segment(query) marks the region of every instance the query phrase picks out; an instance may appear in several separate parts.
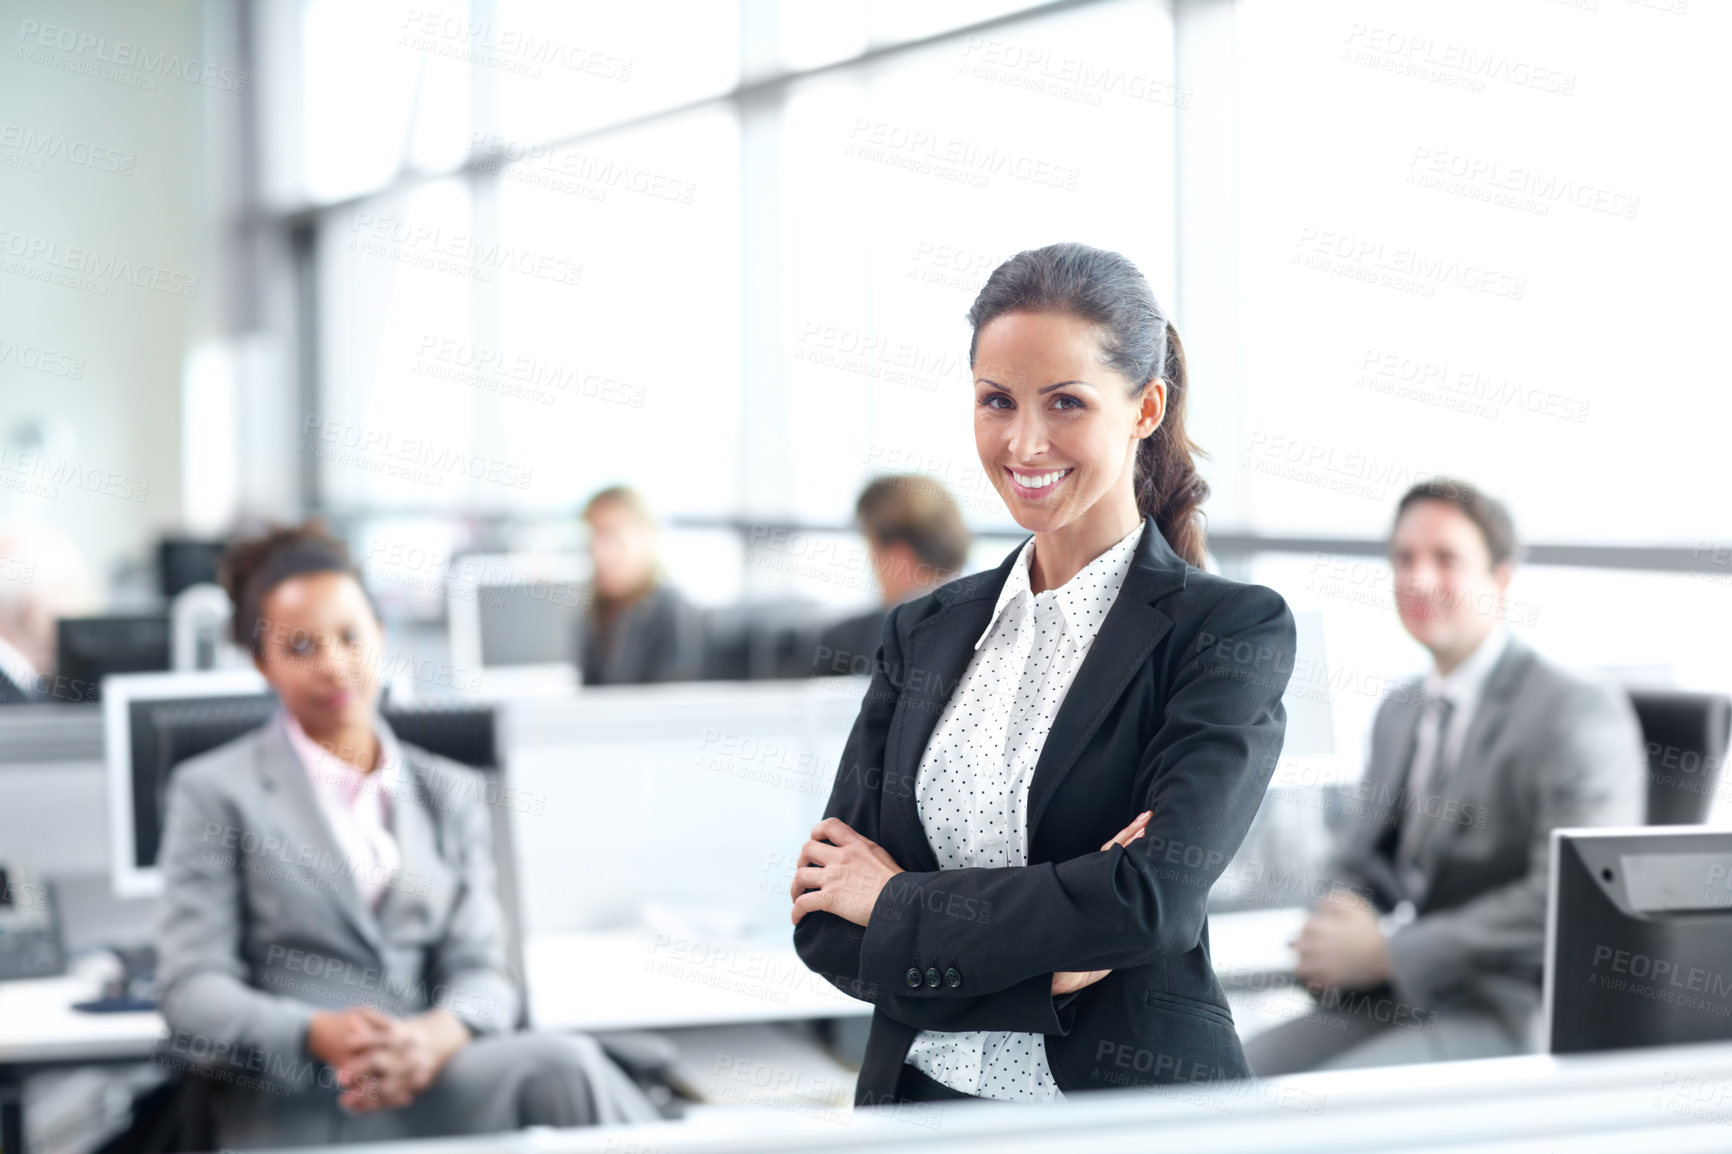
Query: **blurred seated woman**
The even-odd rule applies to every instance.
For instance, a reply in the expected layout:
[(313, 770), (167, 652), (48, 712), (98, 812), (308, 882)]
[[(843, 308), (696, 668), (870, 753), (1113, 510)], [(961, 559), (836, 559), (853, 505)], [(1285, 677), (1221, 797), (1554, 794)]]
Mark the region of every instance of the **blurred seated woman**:
[(658, 1112), (589, 1037), (517, 1033), (521, 996), (508, 974), (485, 795), (478, 773), (399, 741), (377, 712), (383, 636), (377, 615), (342, 544), (313, 522), (230, 545), (223, 578), (235, 606), (232, 632), (275, 692), (282, 708), (267, 725), (177, 768), (171, 779), (160, 855), (164, 892), (158, 923), (162, 1010), (171, 1028), (169, 1051), (214, 1078), (212, 1126), (223, 1147), (312, 1144), (653, 1120)]
[(593, 494), (584, 510), (593, 570), (588, 600), (577, 643), (580, 680), (587, 685), (613, 685), (696, 680), (702, 675), (704, 637), (701, 613), (666, 579), (657, 556), (657, 525), (643, 497), (627, 486), (614, 486)]

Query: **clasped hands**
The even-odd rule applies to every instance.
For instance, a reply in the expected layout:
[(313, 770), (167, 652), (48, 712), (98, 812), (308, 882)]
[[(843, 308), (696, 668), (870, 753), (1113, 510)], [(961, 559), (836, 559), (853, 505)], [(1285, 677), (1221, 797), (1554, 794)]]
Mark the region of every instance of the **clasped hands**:
[(1334, 893), (1317, 903), (1297, 939), (1289, 943), (1298, 952), (1295, 974), (1313, 993), (1329, 989), (1354, 990), (1374, 987), (1391, 978), (1388, 944), (1373, 906), (1357, 893)]
[(396, 1018), (367, 1005), (340, 1011), (316, 1012), (308, 1026), (307, 1050), (334, 1068), (341, 1090), (339, 1105), (358, 1113), (407, 1106), (435, 1080), (447, 1061), (470, 1040), (470, 1029), (448, 1010), (437, 1008), (410, 1018)]
[[(904, 871), (884, 848), (837, 818), (826, 818), (815, 826), (808, 841), (802, 846), (790, 888), (793, 923), (797, 926), (805, 915), (821, 909), (862, 927), (866, 926), (883, 888), (893, 876)], [(1112, 971), (1054, 972), (1051, 992), (1054, 996), (1074, 992), (1105, 978)], [(1153, 811), (1146, 811), (1100, 847), (1104, 852), (1116, 844), (1126, 846), (1143, 835)]]

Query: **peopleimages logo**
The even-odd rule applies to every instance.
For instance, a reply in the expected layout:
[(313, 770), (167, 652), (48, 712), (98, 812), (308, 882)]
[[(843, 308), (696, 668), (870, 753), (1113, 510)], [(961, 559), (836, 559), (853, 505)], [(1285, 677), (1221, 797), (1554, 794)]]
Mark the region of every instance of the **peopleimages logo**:
[(96, 144), (57, 133), (40, 131), (12, 122), (0, 122), (0, 149), (15, 151), (36, 161), (56, 160), (96, 170), (126, 175), (134, 173), (136, 154), (108, 146)]
[(68, 379), (81, 380), (85, 377), (86, 363), (85, 358), (0, 336), (0, 365), (10, 365)]
[[(121, 40), (110, 43), (107, 37), (82, 32), (70, 27), (23, 19), (16, 39), (26, 48), (55, 50), (73, 55), (81, 62), (134, 70), (149, 76), (181, 80), (223, 91), (242, 92), (246, 90), (248, 77), (245, 71), (228, 68)], [(22, 49), (14, 54), (22, 56)]]
[(106, 282), (125, 282), (139, 287), (192, 299), (198, 296), (199, 277), (81, 246), (62, 246), (58, 241), (0, 229), (0, 256), (30, 263), (14, 267), (9, 261), (5, 271), (28, 275), (32, 266), (63, 270), (78, 279), (93, 278), (67, 287), (92, 288), (106, 296)]
[(519, 488), (527, 488), (531, 482), (533, 470), (483, 456), (465, 453), (454, 447), (437, 445), (418, 438), (403, 438), (389, 430), (365, 428), (309, 414), (303, 421), (303, 440), (312, 443), (314, 449), (347, 450), (359, 455), (362, 461), (373, 459), (419, 467), (438, 480), (453, 473)]

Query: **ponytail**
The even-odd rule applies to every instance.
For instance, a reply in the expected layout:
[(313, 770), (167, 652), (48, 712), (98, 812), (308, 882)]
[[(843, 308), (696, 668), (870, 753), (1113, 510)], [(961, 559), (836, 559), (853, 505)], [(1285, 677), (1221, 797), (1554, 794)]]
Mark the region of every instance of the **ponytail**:
[(1195, 466), (1195, 457), (1207, 455), (1190, 439), (1185, 427), (1185, 404), (1189, 386), (1182, 342), (1170, 320), (1165, 326), (1163, 379), (1168, 383), (1165, 412), (1160, 426), (1140, 443), (1136, 452), (1134, 490), (1140, 513), (1153, 517), (1166, 542), (1190, 565), (1200, 568), (1204, 565), (1205, 519), (1200, 507), (1211, 492)]

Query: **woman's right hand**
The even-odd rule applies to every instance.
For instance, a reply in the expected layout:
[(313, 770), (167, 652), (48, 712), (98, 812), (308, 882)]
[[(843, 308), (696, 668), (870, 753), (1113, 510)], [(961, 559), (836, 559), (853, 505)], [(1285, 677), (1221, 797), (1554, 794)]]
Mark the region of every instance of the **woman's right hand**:
[[(1068, 971), (1054, 972), (1052, 979), (1051, 995), (1055, 996), (1071, 993), (1098, 982), (1113, 971), (1109, 970), (1078, 972)], [(1143, 836), (1153, 811), (1144, 811), (1121, 831), (1102, 845), (1101, 850), (1106, 852), (1114, 845), (1128, 846), (1131, 842)]]
[(376, 1048), (384, 1045), (390, 1040), (390, 1028), (383, 1015), (369, 1007), (357, 1007), (345, 1010), (327, 1010), (315, 1012), (310, 1019), (305, 1044), (310, 1053), (339, 1071), (348, 1068)]

